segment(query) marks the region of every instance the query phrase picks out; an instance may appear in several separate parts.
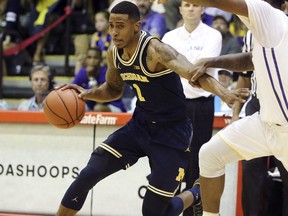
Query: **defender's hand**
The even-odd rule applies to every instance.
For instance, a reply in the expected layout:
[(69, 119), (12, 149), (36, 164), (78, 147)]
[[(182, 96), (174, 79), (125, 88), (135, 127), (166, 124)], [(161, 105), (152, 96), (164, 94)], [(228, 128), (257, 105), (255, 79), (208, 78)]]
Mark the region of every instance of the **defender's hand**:
[(248, 97), (250, 93), (249, 89), (247, 88), (238, 88), (240, 89), (231, 90), (227, 90), (221, 97), (222, 100), (231, 108), (233, 108), (234, 103), (237, 101), (245, 104), (246, 100), (242, 98), (244, 98)]

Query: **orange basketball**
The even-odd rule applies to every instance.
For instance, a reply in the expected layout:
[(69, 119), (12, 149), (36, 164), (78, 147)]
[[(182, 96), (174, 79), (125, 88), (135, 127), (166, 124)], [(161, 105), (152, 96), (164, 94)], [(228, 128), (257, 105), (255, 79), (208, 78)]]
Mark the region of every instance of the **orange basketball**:
[(45, 99), (44, 108), (44, 112), (45, 116), (49, 123), (57, 127), (62, 128), (70, 128), (74, 126), (79, 123), (82, 119), (85, 113), (85, 103), (82, 99), (78, 97), (78, 95), (76, 91), (72, 89), (60, 90), (54, 90), (49, 93)]

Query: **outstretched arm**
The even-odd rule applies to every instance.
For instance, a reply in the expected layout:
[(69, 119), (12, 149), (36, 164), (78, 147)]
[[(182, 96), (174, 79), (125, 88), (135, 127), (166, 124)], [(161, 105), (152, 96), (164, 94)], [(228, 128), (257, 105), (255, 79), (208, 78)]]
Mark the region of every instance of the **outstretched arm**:
[(204, 58), (195, 63), (191, 72), (193, 76), (191, 80), (193, 82), (195, 81), (206, 72), (207, 68), (221, 68), (233, 71), (235, 72), (252, 71), (254, 70), (254, 66), (252, 60), (252, 53), (250, 52), (244, 52), (246, 53), (242, 53), (223, 55), (212, 58)]
[[(149, 61), (154, 61), (155, 64), (160, 64), (166, 67), (171, 69), (177, 73), (181, 76), (189, 80), (194, 73), (194, 68), (193, 64), (188, 61), (186, 57), (179, 53), (172, 47), (161, 42), (157, 40), (154, 40), (149, 44), (148, 55), (154, 58)], [(214, 78), (205, 73), (197, 80), (197, 85), (205, 90), (217, 95), (231, 107), (235, 101), (246, 102), (240, 97), (245, 96), (249, 93), (248, 89), (241, 89), (233, 91), (229, 91), (224, 87)]]
[(229, 90), (223, 86), (213, 77), (207, 74), (202, 75), (197, 81), (200, 87), (206, 91), (208, 91), (220, 97), (229, 107), (233, 107), (236, 102), (243, 104), (246, 100), (242, 98), (246, 98), (249, 94), (249, 89), (247, 88), (240, 88), (233, 90)]

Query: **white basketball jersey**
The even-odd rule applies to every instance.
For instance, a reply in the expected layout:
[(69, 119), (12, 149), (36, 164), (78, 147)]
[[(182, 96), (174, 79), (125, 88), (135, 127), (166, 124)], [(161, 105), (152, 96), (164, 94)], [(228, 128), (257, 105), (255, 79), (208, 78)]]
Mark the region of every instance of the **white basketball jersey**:
[(260, 116), (263, 121), (283, 125), (288, 125), (288, 47), (288, 18), (282, 11), (275, 9), (266, 2), (259, 0), (246, 0), (249, 13), (249, 18), (241, 17), (240, 18), (247, 26), (251, 31), (254, 37), (254, 47), (252, 52), (253, 56), (253, 61), (257, 83), (257, 96), (260, 101)]

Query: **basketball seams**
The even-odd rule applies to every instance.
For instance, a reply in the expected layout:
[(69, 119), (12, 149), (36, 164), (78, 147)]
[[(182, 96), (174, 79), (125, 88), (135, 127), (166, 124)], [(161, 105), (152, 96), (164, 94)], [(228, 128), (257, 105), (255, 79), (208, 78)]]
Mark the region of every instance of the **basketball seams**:
[(53, 110), (49, 105), (48, 103), (48, 99), (46, 97), (45, 102), (46, 106), (50, 111), (51, 112), (56, 116), (65, 121), (67, 125), (69, 123), (66, 119), (62, 117), (55, 112)]
[(78, 111), (79, 99), (77, 93), (75, 91), (71, 90), (76, 102), (76, 116), (77, 120), (79, 120)]
[[(66, 104), (64, 99), (62, 97), (58, 92), (56, 89), (56, 92), (58, 96), (62, 102), (63, 106), (64, 104), (65, 109), (70, 117), (73, 123), (75, 126), (75, 122), (73, 121), (75, 121), (72, 116)], [(75, 96), (74, 93), (73, 94), (72, 92), (73, 96)], [(71, 89), (68, 90), (73, 91)]]
[(82, 121), (81, 120), (83, 117), (85, 113), (85, 109), (83, 109), (83, 110), (79, 115), (78, 113), (80, 104), (79, 106), (79, 100), (83, 100), (81, 99), (79, 99), (78, 94), (77, 95), (76, 91), (72, 90), (73, 94), (74, 95), (76, 100), (74, 101), (78, 102), (76, 104), (76, 118), (78, 121)]
[(63, 91), (61, 90), (54, 90), (48, 94), (45, 100), (44, 105), (44, 112), (45, 116), (49, 123), (57, 127), (62, 128), (71, 128), (77, 124), (81, 121), (85, 114), (85, 102), (78, 96), (77, 92), (73, 89), (67, 89)]

